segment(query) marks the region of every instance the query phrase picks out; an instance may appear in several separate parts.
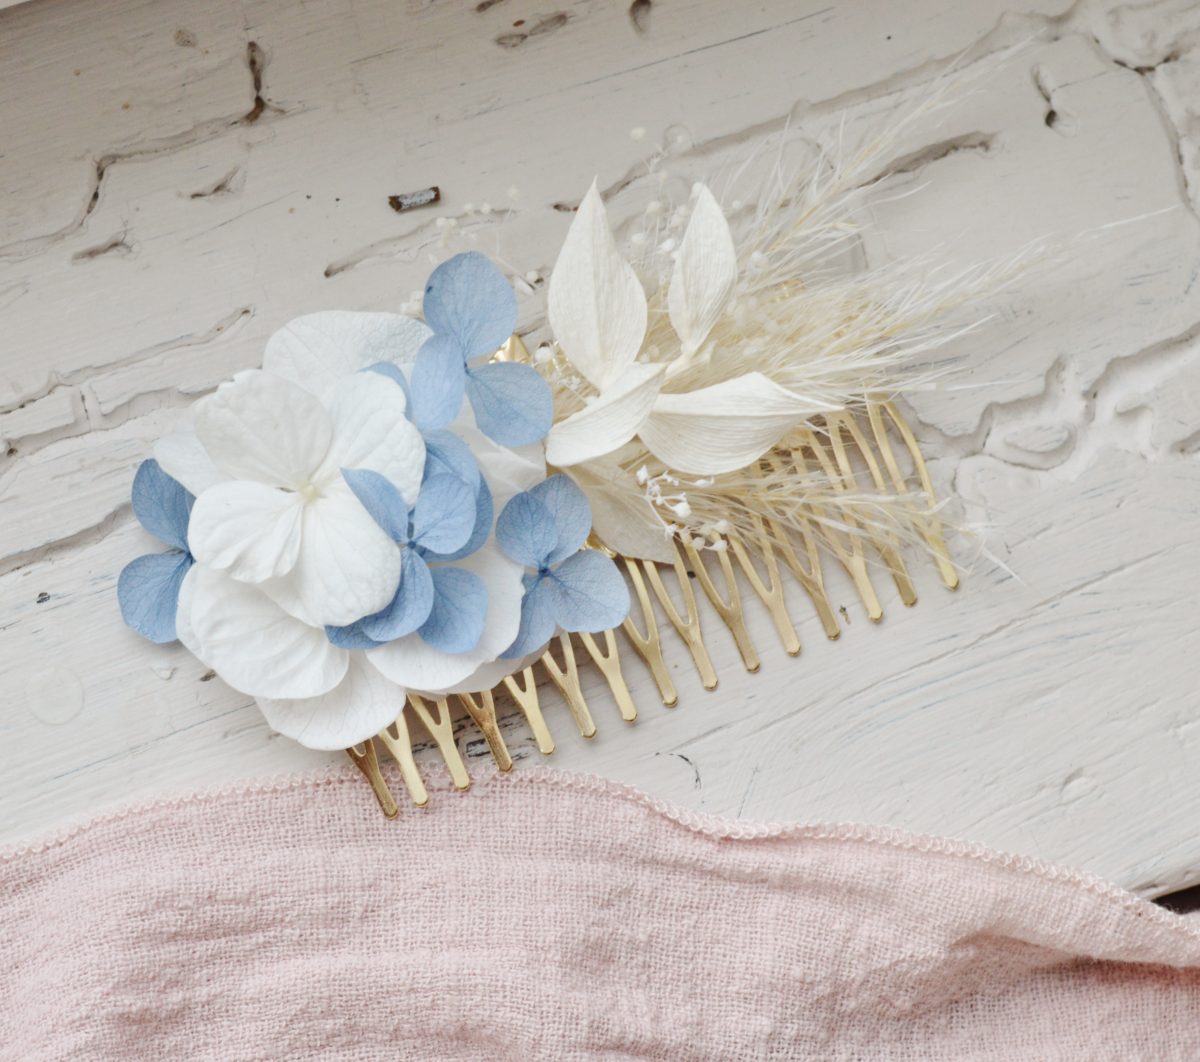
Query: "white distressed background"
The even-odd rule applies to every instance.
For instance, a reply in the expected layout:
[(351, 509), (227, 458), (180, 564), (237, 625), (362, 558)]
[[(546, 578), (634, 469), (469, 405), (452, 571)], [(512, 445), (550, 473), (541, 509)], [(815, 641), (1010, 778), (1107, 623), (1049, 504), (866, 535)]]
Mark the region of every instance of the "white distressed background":
[[(996, 303), (993, 323), (961, 346), (956, 385), (919, 401), (916, 426), (942, 482), (953, 481), (1004, 567), (982, 562), (956, 595), (941, 590), (929, 566), (916, 566), (922, 603), (908, 612), (880, 580), (888, 618), (872, 627), (847, 585), (833, 585), (847, 616), (841, 642), (828, 643), (798, 589), (793, 597), (805, 654), (791, 661), (756, 613), (762, 673), (744, 675), (723, 627), (707, 624), (722, 688), (703, 694), (680, 645), (670, 647), (682, 704), (663, 710), (639, 664), (627, 665), (643, 714), (630, 728), (596, 695), (599, 737), (583, 743), (562, 707), (549, 709), (559, 767), (597, 772), (707, 812), (765, 819), (860, 820), (955, 836), (1075, 865), (1151, 894), (1200, 882), (1200, 626), (1194, 614), (1200, 590), (1200, 229), (1195, 212), (1200, 161), (1200, 6), (1194, 3), (823, 0), (558, 0), (330, 0), (217, 0), (36, 0), (0, 13), (0, 842), (14, 840), (121, 800), (308, 767), (331, 759), (272, 737), (255, 709), (179, 649), (154, 649), (121, 626), (114, 593), (119, 567), (151, 545), (128, 510), (130, 475), (179, 408), (235, 370), (257, 363), (266, 335), (295, 314), (321, 308), (397, 308), (427, 272), (438, 219), (490, 200), (492, 217), (462, 221), (485, 251), (501, 247), (520, 269), (548, 269), (569, 218), (552, 205), (639, 173), (647, 152), (665, 143), (696, 171), (754, 144), (793, 112), (818, 126), (877, 112), (898, 93), (917, 94), (956, 55), (985, 56), (1024, 40), (1030, 44), (905, 146), (916, 194), (878, 211), (877, 255), (939, 254), (966, 263), (1054, 234), (1075, 249), (1054, 273), (1029, 279)], [(397, 216), (385, 196), (438, 183), (441, 207)], [(520, 727), (508, 737), (524, 764), (538, 757)], [(1138, 216), (1143, 220), (1072, 242), (1073, 236)]]

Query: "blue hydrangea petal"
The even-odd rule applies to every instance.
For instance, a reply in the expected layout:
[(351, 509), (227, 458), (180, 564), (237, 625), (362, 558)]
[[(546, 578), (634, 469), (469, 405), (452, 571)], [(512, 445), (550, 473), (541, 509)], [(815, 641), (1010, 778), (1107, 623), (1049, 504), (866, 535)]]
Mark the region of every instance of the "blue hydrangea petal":
[(552, 515), (557, 535), (557, 542), (546, 560), (549, 565), (556, 564), (575, 553), (584, 545), (592, 527), (592, 517), (589, 503), (585, 494), (569, 477), (563, 474), (556, 474), (531, 488), (529, 493), (540, 501)]
[(365, 372), (373, 372), (386, 377), (396, 383), (403, 390), (407, 402), (409, 418), (411, 420), (411, 407), (412, 401), (409, 383), (402, 370), (395, 364), (388, 362), (379, 362), (358, 371)]
[(455, 256), (436, 268), (427, 281), (423, 302), (425, 322), (438, 334), (454, 337), (466, 360), (492, 353), (507, 341), (516, 325), (517, 311), (516, 297), (511, 285), (488, 258), (478, 252), (466, 252)]
[(428, 618), (434, 603), (434, 586), (428, 564), (413, 548), (405, 548), (402, 557), (402, 571), (397, 593), (387, 608), (360, 621), (362, 631), (377, 642), (387, 642), (407, 635), (418, 629)]
[(376, 641), (368, 636), (363, 629), (364, 619), (343, 627), (325, 626), (325, 633), (330, 643), (337, 647), (349, 650), (367, 650), (379, 647), (382, 643)]
[(586, 550), (569, 557), (543, 581), (550, 587), (553, 614), (559, 626), (570, 632), (600, 632), (620, 625), (628, 614), (630, 603), (627, 585), (613, 561), (598, 551)]
[(180, 586), (193, 561), (188, 553), (180, 551), (171, 551), (166, 553), (140, 556), (125, 566), (118, 578), (118, 602), (125, 623), (136, 632), (152, 642), (162, 644), (176, 640), (176, 616)]
[(451, 553), (437, 555), (436, 559), (444, 561), (455, 561), (460, 560), (476, 552), (487, 541), (492, 528), (494, 509), (492, 494), (485, 479), (481, 475), (478, 486), (475, 501), (475, 524), (470, 536), (464, 545)]
[(475, 491), (481, 479), (479, 466), (469, 446), (453, 432), (443, 429), (426, 431), (423, 436), (426, 449), (426, 459), (423, 478), (428, 479), (432, 476), (442, 474), (455, 475)]
[(413, 511), (412, 526), (412, 542), (424, 550), (437, 554), (446, 554), (457, 550), (465, 544), (474, 530), (476, 515), (476, 492), (455, 475), (435, 475), (423, 483)]
[(370, 469), (342, 469), (343, 478), (375, 522), (396, 542), (403, 544), (408, 541), (409, 523), (409, 511), (399, 490), (382, 474)]
[(545, 437), (553, 422), (553, 398), (547, 383), (532, 366), (520, 363), (498, 362), (471, 368), (467, 371), (466, 390), (479, 429), (492, 439), (505, 446), (518, 446), (536, 442)]
[(187, 530), (194, 496), (161, 469), (157, 461), (151, 459), (142, 462), (135, 475), (132, 490), (132, 508), (140, 524), (151, 534), (168, 546), (187, 551)]
[(456, 418), (462, 405), (466, 380), (466, 368), (463, 355), (453, 336), (435, 335), (426, 340), (418, 352), (413, 368), (410, 384), (410, 420), (423, 431), (443, 428)]
[(497, 519), (496, 528), (497, 541), (504, 553), (517, 563), (537, 569), (544, 567), (557, 542), (557, 534), (552, 515), (545, 505), (527, 491), (516, 495), (507, 503)]
[(483, 634), (488, 598), (486, 584), (478, 575), (464, 569), (449, 566), (433, 568), (434, 602), (429, 617), (419, 631), (421, 638), (434, 648), (449, 654), (463, 653), (475, 648)]
[(513, 659), (522, 657), (534, 652), (546, 644), (556, 631), (553, 594), (550, 577), (541, 577), (527, 592), (522, 600), (521, 619), (518, 633), (512, 645), (500, 655), (502, 659)]

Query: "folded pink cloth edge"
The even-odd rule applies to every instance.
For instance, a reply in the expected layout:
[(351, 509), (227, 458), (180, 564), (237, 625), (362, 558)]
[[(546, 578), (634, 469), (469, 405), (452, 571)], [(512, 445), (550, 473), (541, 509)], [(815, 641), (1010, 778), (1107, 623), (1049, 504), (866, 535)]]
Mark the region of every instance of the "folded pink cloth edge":
[[(1010, 872), (1081, 888), (1126, 908), (1140, 908), (1143, 917), (1200, 939), (1200, 920), (1193, 921), (1096, 874), (1051, 861), (994, 848), (982, 843), (940, 835), (918, 833), (899, 827), (844, 821), (787, 822), (729, 819), (673, 804), (634, 786), (597, 775), (536, 765), (502, 773), (492, 764), (473, 765), (472, 791), (498, 785), (538, 785), (587, 791), (615, 797), (641, 807), (678, 826), (710, 838), (747, 841), (784, 839), (845, 841), (929, 853), (984, 863)], [(156, 797), (123, 801), (23, 841), (0, 845), (0, 865), (58, 848), (104, 824), (133, 817), (150, 810), (200, 803), (212, 803), (248, 795), (349, 784), (362, 787), (364, 815), (381, 815), (363, 775), (352, 764), (330, 766), (185, 790)], [(423, 764), (423, 777), (429, 792), (450, 800), (460, 793), (444, 766)], [(403, 782), (398, 769), (387, 764), (381, 768), (394, 792), (402, 792)], [(402, 829), (407, 814), (424, 814), (424, 808), (404, 806), (392, 823)]]

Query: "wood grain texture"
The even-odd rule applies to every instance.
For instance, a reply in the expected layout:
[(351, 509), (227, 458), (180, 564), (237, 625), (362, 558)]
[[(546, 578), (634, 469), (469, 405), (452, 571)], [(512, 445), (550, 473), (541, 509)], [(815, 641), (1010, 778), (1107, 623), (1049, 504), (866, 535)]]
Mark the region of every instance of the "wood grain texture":
[[(0, 11), (0, 188), (0, 440), (0, 841), (12, 840), (116, 801), (328, 762), (270, 733), (255, 708), (178, 648), (154, 649), (120, 625), (114, 590), (120, 566), (150, 545), (128, 509), (131, 472), (182, 407), (237, 369), (257, 364), (267, 335), (294, 315), (319, 308), (398, 308), (445, 249), (437, 218), (457, 218), (462, 241), (544, 277), (565, 231), (569, 205), (597, 175), (618, 220), (632, 216), (652, 193), (643, 159), (662, 145), (683, 177), (716, 170), (793, 120), (814, 131), (856, 127), (922, 92), (954, 56), (972, 65), (1021, 41), (1026, 49), (986, 68), (954, 109), (909, 130), (898, 156), (914, 195), (877, 205), (874, 259), (930, 253), (967, 265), (1052, 235), (1063, 249), (1053, 266), (993, 300), (988, 326), (955, 346), (956, 377), (915, 403), (915, 423), (939, 481), (955, 486), (987, 549), (957, 594), (942, 591), (930, 566), (914, 566), (922, 604), (910, 612), (884, 592), (885, 623), (869, 625), (848, 582), (831, 580), (845, 634), (831, 644), (796, 585), (788, 589), (804, 652), (787, 658), (762, 608), (745, 598), (763, 670), (747, 675), (724, 628), (706, 624), (721, 687), (705, 694), (680, 644), (666, 637), (679, 708), (660, 707), (648, 674), (631, 655), (625, 671), (642, 711), (628, 726), (588, 672), (599, 736), (578, 740), (564, 707), (548, 710), (558, 766), (601, 773), (706, 812), (780, 820), (853, 819), (951, 835), (1078, 866), (1152, 895), (1200, 882), (1200, 798), (1196, 522), (1200, 501), (1200, 229), (1195, 212), (1200, 166), (1200, 9), (1176, 0), (1148, 4), (917, 0), (907, 5), (769, 0), (736, 7), (715, 0), (565, 1), (558, 11), (522, 0), (464, 3), (57, 0)], [(438, 206), (395, 215), (386, 197), (438, 184)], [(528, 730), (508, 718), (502, 728), (517, 765), (539, 758)], [(477, 732), (461, 730), (467, 763), (488, 752)], [(541, 286), (521, 302), (525, 324), (541, 313)]]

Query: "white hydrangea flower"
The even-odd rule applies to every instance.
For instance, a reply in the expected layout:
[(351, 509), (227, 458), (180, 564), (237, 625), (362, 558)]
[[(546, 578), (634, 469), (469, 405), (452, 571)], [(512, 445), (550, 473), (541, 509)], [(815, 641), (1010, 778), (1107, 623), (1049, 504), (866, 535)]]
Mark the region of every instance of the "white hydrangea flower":
[(262, 370), (243, 372), (196, 405), (194, 420), (197, 439), (224, 479), (198, 495), (189, 527), (189, 543), (195, 560), (236, 580), (261, 586), (284, 610), (314, 626), (343, 625), (385, 607), (395, 593), (400, 575), (400, 552), (361, 505), (342, 477), (342, 469), (371, 469), (389, 478), (411, 505), (419, 490), (426, 451), (419, 431), (405, 418), (406, 398), (400, 386), (375, 374), (349, 374), (329, 389), (327, 407), (301, 386)]

